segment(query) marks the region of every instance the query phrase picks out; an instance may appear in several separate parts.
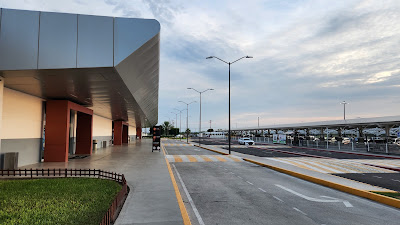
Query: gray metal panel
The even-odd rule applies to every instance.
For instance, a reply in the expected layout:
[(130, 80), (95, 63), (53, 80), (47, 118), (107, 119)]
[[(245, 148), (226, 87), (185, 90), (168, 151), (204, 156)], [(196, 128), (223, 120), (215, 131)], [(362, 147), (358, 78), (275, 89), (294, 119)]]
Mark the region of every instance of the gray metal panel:
[[(149, 40), (132, 54), (120, 63), (116, 68), (117, 71), (121, 77), (125, 84), (145, 115), (151, 125), (157, 124), (158, 120), (158, 106), (159, 72), (160, 37), (158, 33), (156, 36)], [(141, 124), (145, 123), (142, 117)]]
[(42, 12), (40, 16), (40, 26), (39, 49), (39, 59), (38, 68), (41, 69), (70, 68), (76, 68), (77, 31), (77, 15), (75, 14), (52, 13), (46, 12)]
[(78, 39), (77, 66), (78, 68), (89, 67), (113, 67), (113, 18), (111, 17), (90, 16), (84, 15), (78, 15)]
[(39, 12), (6, 9), (2, 9), (1, 18), (0, 45), (0, 70), (14, 70), (37, 69), (38, 42), (39, 26)]
[(114, 66), (116, 66), (122, 61), (134, 52), (152, 38), (160, 32), (160, 25), (157, 20), (149, 19), (122, 18), (115, 18), (114, 31)]

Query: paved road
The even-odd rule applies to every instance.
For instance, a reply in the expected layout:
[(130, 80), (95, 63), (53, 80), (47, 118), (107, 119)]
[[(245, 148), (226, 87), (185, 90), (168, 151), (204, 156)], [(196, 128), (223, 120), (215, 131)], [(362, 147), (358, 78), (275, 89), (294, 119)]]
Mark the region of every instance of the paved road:
[(344, 174), (335, 174), (335, 175), (366, 183), (386, 188), (396, 191), (400, 192), (400, 173), (348, 173)]
[[(392, 190), (399, 191), (400, 184), (395, 180), (400, 180), (400, 173), (394, 171), (366, 165), (364, 164), (373, 164), (381, 166), (387, 166), (396, 167), (399, 163), (400, 160), (397, 160), (378, 158), (371, 156), (366, 156), (342, 153), (339, 152), (310, 150), (287, 146), (270, 144), (266, 145), (258, 145), (246, 147), (241, 145), (233, 144), (231, 150), (236, 152), (263, 157), (270, 157), (277, 161), (324, 173), (328, 173), (358, 181)], [(224, 140), (212, 140), (208, 139), (207, 143), (211, 144), (215, 143), (219, 143), (222, 148), (227, 149), (227, 145), (223, 146), (221, 145), (228, 142)], [(312, 156), (321, 156), (327, 159), (323, 159), (311, 157), (301, 157), (301, 155), (289, 154), (291, 153), (295, 153)], [(380, 176), (375, 176), (372, 174), (387, 174)]]
[[(311, 183), (262, 167), (247, 162), (217, 161), (211, 162), (171, 162), (172, 167), (193, 224), (321, 224), (397, 224), (400, 219), (399, 210), (361, 198)], [(171, 144), (165, 148), (169, 154), (184, 155), (213, 155), (208, 151), (196, 151), (196, 147), (186, 146), (177, 146), (171, 145), (178, 142), (170, 140), (163, 143)]]
[[(259, 145), (257, 142), (254, 146), (254, 147), (258, 148), (256, 147), (266, 146), (272, 149), (297, 153), (312, 155), (325, 157), (341, 159), (377, 159), (376, 157), (344, 153), (338, 152), (319, 150), (296, 148), (296, 146), (289, 147), (289, 146), (273, 144)], [(204, 144), (211, 145), (228, 145), (228, 141), (224, 140), (213, 140), (207, 139), (200, 141)], [(256, 156), (265, 157), (269, 157), (269, 154), (264, 154), (264, 152), (268, 152), (268, 150), (266, 149), (262, 149), (262, 151), (257, 151), (255, 152)], [(239, 152), (242, 151), (241, 149), (231, 148), (232, 152), (233, 151)], [(238, 145), (238, 142), (236, 140), (232, 140), (231, 143), (233, 145)], [(198, 142), (198, 140), (193, 140), (193, 142)], [(226, 149), (228, 148), (226, 147), (222, 147)], [(243, 153), (245, 152), (240, 152)]]

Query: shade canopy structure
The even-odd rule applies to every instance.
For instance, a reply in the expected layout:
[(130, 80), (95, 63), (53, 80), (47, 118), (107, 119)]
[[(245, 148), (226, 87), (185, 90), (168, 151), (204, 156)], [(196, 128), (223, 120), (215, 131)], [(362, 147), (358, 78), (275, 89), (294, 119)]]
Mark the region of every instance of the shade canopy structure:
[(265, 130), (272, 129), (307, 129), (330, 128), (356, 128), (360, 127), (365, 128), (371, 128), (382, 127), (380, 128), (399, 126), (400, 124), (400, 116), (388, 116), (384, 117), (362, 118), (343, 120), (339, 120), (323, 121), (303, 123), (286, 124), (266, 125), (261, 125), (258, 127), (246, 127), (231, 129), (237, 131)]
[(19, 91), (48, 100), (67, 100), (92, 109), (95, 114), (117, 121), (125, 121), (136, 127), (154, 126), (158, 121), (159, 62), (160, 58), (160, 24), (154, 19), (123, 18), (21, 10), (7, 9), (0, 9), (0, 74), (3, 78), (5, 87)]

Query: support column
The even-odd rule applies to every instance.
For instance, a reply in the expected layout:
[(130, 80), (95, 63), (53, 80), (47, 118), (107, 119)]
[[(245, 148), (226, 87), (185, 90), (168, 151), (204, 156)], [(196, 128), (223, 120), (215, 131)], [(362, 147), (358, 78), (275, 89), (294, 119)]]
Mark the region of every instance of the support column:
[[(0, 76), (0, 154), (1, 152), (1, 142), (2, 132), (3, 132), (1, 128), (2, 128), (3, 108), (3, 102), (4, 86), (4, 78)], [(0, 164), (0, 169), (2, 169), (1, 165), (1, 161)]]
[(77, 120), (76, 141), (76, 150), (75, 154), (87, 154), (91, 155), (92, 153), (92, 137), (93, 117), (92, 115), (84, 114), (86, 113), (77, 112)]
[(45, 141), (44, 162), (67, 162), (68, 160), (69, 134), (70, 110), (68, 106), (68, 101), (50, 100), (46, 102), (46, 118), (45, 137)]
[(138, 139), (142, 139), (142, 128), (141, 127), (137, 127), (136, 130), (136, 136)]
[(92, 146), (92, 119), (93, 111), (87, 108), (67, 100), (50, 100), (46, 102), (46, 118), (45, 141), (44, 162), (68, 162), (69, 137), (70, 117), (71, 109), (78, 112), (77, 127), (77, 135), (76, 154), (91, 154)]
[(122, 145), (122, 135), (123, 125), (123, 121), (114, 121), (114, 145)]
[(128, 143), (128, 126), (124, 124), (123, 126), (122, 133), (122, 143)]

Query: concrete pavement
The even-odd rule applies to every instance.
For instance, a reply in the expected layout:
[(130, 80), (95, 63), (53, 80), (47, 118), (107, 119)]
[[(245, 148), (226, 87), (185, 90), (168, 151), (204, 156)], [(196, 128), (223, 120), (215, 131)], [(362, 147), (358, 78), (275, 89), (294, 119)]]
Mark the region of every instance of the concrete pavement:
[(101, 169), (124, 174), (130, 188), (130, 192), (117, 220), (115, 224), (124, 225), (130, 224), (155, 225), (176, 225), (183, 224), (182, 214), (179, 208), (175, 192), (163, 153), (161, 152), (151, 152), (151, 140), (143, 139), (128, 145), (110, 147), (96, 151), (92, 156), (82, 159), (75, 159), (71, 160), (67, 163), (40, 163), (23, 167), (26, 168), (74, 168)]

